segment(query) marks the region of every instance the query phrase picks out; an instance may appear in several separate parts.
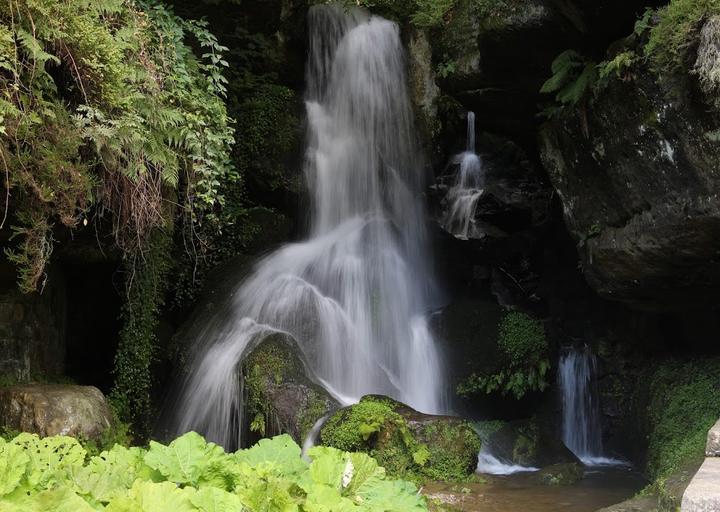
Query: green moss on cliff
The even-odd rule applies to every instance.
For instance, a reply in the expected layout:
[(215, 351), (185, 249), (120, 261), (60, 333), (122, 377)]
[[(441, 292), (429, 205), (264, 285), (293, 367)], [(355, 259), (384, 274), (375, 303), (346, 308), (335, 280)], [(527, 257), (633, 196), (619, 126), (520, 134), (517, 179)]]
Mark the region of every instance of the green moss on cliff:
[(704, 360), (680, 361), (668, 361), (657, 367), (650, 376), (650, 399), (647, 410), (648, 434), (648, 443), (647, 470), (651, 479), (658, 483), (690, 461), (702, 459), (708, 430), (720, 416), (720, 358)]
[(689, 51), (697, 45), (699, 32), (702, 27), (702, 23), (712, 16), (720, 14), (720, 0), (673, 0), (667, 5), (659, 9), (656, 14), (657, 24), (651, 27), (645, 50), (645, 54), (650, 57), (655, 66), (661, 70), (683, 70), (694, 63), (695, 58)]

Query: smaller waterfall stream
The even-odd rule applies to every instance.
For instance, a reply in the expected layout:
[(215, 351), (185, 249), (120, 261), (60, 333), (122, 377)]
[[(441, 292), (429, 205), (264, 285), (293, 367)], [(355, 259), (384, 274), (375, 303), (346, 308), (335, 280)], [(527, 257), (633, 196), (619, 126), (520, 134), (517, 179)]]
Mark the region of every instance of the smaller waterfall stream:
[(466, 150), (454, 156), (450, 164), (459, 165), (454, 184), (448, 192), (447, 199), (449, 204), (448, 211), (444, 220), (444, 228), (458, 238), (465, 239), (478, 236), (481, 232), (475, 224), (474, 217), (478, 201), (483, 192), (484, 182), (484, 172), (481, 159), (475, 152), (475, 115), (472, 111), (467, 113), (467, 129)]
[(493, 455), (490, 449), (483, 446), (478, 455), (478, 462), (476, 470), (477, 473), (496, 475), (511, 475), (516, 473), (529, 472), (534, 472), (540, 469), (536, 467), (519, 465), (500, 457)]
[(587, 345), (580, 348), (572, 348), (566, 351), (561, 355), (558, 371), (558, 381), (562, 397), (562, 441), (586, 466), (624, 464), (624, 461), (603, 456), (603, 450), (599, 401), (599, 396), (597, 388), (597, 360)]

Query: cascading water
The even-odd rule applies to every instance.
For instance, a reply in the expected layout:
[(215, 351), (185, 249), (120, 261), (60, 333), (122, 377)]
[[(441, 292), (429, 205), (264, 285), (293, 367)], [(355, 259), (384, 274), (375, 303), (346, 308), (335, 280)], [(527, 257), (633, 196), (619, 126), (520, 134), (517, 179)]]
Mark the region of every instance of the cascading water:
[(475, 225), (474, 217), (478, 201), (483, 192), (484, 182), (484, 172), (481, 159), (475, 152), (475, 115), (472, 111), (467, 113), (467, 135), (466, 150), (454, 156), (451, 163), (459, 166), (453, 186), (448, 191), (447, 200), (449, 207), (444, 222), (444, 228), (458, 238), (465, 239), (472, 237), (477, 237), (480, 233), (480, 229)]
[(429, 273), (424, 211), (418, 197), (423, 181), (423, 164), (416, 144), (411, 107), (406, 88), (404, 54), (397, 25), (358, 9), (345, 10), (334, 6), (317, 6), (310, 8), (306, 106), (309, 129), (305, 171), (311, 199), (310, 232), (308, 240), (283, 247), (260, 262), (249, 277), (237, 287), (230, 302), (203, 329), (181, 395), (175, 425), (177, 431), (196, 430), (226, 447), (241, 444), (242, 418), (242, 394), (238, 380), (238, 364), (249, 349), (269, 332), (282, 331), (294, 336), (314, 376), (342, 402), (354, 402), (366, 393), (384, 393), (427, 413), (444, 412), (440, 358), (425, 319), (435, 287)]
[(597, 369), (597, 362), (588, 345), (580, 348), (572, 348), (566, 351), (561, 355), (558, 372), (558, 380), (562, 397), (562, 439), (565, 445), (579, 458), (587, 465), (618, 464), (624, 464), (620, 460), (603, 457), (603, 452), (599, 398), (596, 381)]

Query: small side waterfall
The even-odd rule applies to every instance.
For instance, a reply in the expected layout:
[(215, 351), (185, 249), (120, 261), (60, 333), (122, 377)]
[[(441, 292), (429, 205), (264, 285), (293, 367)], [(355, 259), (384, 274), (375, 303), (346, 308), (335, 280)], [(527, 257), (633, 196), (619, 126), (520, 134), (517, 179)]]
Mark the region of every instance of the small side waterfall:
[(475, 152), (475, 115), (472, 111), (467, 113), (467, 129), (466, 150), (454, 156), (450, 164), (459, 165), (455, 182), (448, 192), (447, 199), (449, 206), (444, 222), (444, 228), (458, 238), (463, 239), (478, 236), (481, 232), (475, 224), (474, 217), (478, 200), (483, 193), (484, 181), (484, 172), (481, 159)]
[(597, 386), (597, 360), (587, 345), (580, 348), (571, 348), (562, 354), (559, 362), (558, 379), (562, 397), (562, 439), (565, 445), (579, 458), (587, 465), (624, 464), (620, 460), (604, 457), (603, 451), (599, 397)]
[(477, 473), (496, 475), (510, 475), (525, 472), (534, 472), (540, 470), (536, 467), (519, 465), (500, 457), (493, 455), (491, 449), (487, 448), (484, 445), (478, 455), (478, 462), (476, 470)]

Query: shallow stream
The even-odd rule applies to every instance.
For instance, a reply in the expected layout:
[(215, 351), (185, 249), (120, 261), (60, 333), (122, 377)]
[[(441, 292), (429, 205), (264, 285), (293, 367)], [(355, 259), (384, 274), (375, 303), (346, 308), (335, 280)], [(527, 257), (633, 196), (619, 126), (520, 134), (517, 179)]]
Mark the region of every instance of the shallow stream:
[(421, 491), (433, 501), (449, 506), (453, 510), (469, 512), (594, 512), (600, 509), (623, 501), (635, 495), (646, 483), (641, 475), (627, 466), (586, 467), (585, 477), (575, 485), (565, 486), (548, 486), (537, 483), (532, 473), (518, 473), (506, 476), (480, 475), (484, 482), (459, 484), (435, 483), (427, 485)]

